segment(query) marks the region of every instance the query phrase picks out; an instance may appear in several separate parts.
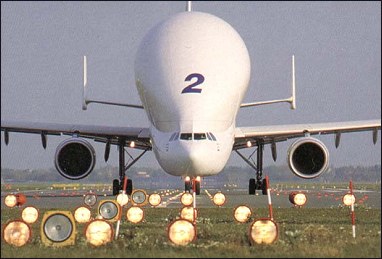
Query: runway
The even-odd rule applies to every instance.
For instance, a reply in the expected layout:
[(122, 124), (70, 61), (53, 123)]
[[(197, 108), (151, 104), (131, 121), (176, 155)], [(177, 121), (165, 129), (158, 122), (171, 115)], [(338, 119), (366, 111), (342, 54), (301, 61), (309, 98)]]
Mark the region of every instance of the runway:
[[(18, 191), (27, 197), (26, 205), (41, 208), (74, 208), (84, 204), (84, 195), (90, 192), (95, 193), (98, 201), (106, 199), (115, 199), (111, 190), (107, 188), (91, 189), (78, 189), (64, 188), (66, 190), (62, 189), (40, 190), (30, 190)], [(271, 197), (272, 203), (275, 208), (289, 208), (294, 206), (289, 201), (289, 194), (293, 191), (304, 192), (307, 198), (307, 201), (304, 207), (311, 208), (326, 208), (342, 206), (342, 197), (347, 193), (347, 189), (321, 188), (309, 189), (291, 188), (287, 186), (286, 188), (271, 188)], [(223, 190), (210, 189), (206, 190), (201, 190), (201, 194), (196, 196), (196, 203), (198, 208), (208, 208), (216, 207), (210, 198), (219, 191), (226, 195), (226, 201), (223, 207), (235, 207), (241, 205), (247, 205), (254, 208), (259, 207), (259, 208), (266, 207), (268, 203), (267, 196), (261, 194), (261, 190), (254, 195), (248, 195), (247, 190), (243, 189), (229, 189)], [(381, 207), (381, 190), (356, 189), (354, 192), (356, 199), (356, 205), (380, 209)], [(184, 190), (166, 190), (162, 189), (157, 191), (149, 190), (145, 190), (147, 194), (158, 193), (162, 199), (162, 203), (157, 207), (168, 208), (182, 208), (180, 197)], [(2, 200), (1, 205), (1, 209), (5, 208), (4, 197), (8, 194), (14, 194), (19, 192), (11, 191), (2, 191), (1, 196)], [(151, 205), (147, 203), (146, 207)]]

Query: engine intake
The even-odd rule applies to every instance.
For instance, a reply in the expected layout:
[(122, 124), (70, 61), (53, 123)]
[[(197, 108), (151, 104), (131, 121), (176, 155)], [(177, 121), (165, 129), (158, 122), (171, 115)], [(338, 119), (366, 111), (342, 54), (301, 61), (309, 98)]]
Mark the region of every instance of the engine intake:
[(63, 176), (68, 179), (74, 180), (78, 180), (83, 178), (87, 176), (94, 168), (96, 159), (95, 155), (95, 151), (89, 142), (83, 139), (73, 137), (65, 140), (59, 144), (56, 150), (55, 157), (55, 166), (59, 173)]
[(288, 150), (288, 163), (290, 168), (294, 174), (302, 178), (309, 179), (317, 177), (323, 173), (327, 169), (329, 162), (329, 153), (326, 147), (322, 142), (317, 139), (309, 137), (305, 137), (297, 140), (292, 144)]

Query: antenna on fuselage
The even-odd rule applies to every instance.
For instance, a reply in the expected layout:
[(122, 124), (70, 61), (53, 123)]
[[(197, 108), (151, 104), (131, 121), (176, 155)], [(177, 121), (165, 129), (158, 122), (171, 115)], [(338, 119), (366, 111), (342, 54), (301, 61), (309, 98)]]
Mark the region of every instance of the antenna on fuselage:
[(187, 1), (186, 11), (191, 12), (192, 10), (192, 1)]

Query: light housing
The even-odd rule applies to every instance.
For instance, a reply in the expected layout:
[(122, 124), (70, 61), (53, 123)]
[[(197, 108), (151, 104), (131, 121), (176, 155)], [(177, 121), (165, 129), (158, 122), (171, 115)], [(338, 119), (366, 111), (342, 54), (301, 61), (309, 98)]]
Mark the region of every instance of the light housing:
[(144, 213), (143, 209), (137, 206), (133, 206), (129, 208), (126, 213), (127, 220), (128, 220), (133, 223), (135, 223), (135, 224), (143, 221), (144, 217)]
[(353, 194), (349, 193), (344, 195), (342, 200), (343, 200), (344, 205), (349, 206), (353, 205), (354, 203), (355, 205), (355, 196)]
[(278, 236), (278, 227), (276, 223), (272, 220), (267, 218), (263, 219), (258, 219), (253, 222), (250, 226), (249, 229), (249, 233), (250, 241), (252, 245), (257, 244), (270, 244), (277, 240)]
[(36, 222), (38, 218), (39, 214), (38, 209), (32, 206), (27, 206), (29, 207), (25, 207), (22, 211), (22, 217), (23, 221), (29, 224), (32, 224)]
[(168, 228), (168, 236), (170, 241), (175, 244), (184, 246), (192, 242), (196, 239), (196, 228), (194, 224), (187, 220), (183, 219), (178, 219), (171, 223)]
[(190, 221), (194, 223), (197, 217), (197, 211), (196, 207), (195, 209), (191, 206), (186, 206), (182, 208), (180, 212), (180, 217), (181, 219), (185, 219)]
[(191, 194), (192, 193), (186, 192), (182, 194), (180, 198), (181, 203), (185, 206), (190, 206), (193, 202), (193, 195)]
[(142, 206), (146, 205), (148, 201), (147, 194), (144, 190), (140, 189), (137, 189), (132, 192), (131, 197), (132, 204), (138, 206)]
[(44, 244), (48, 246), (60, 247), (64, 246), (73, 245), (75, 244), (76, 230), (76, 226), (74, 217), (70, 211), (47, 211), (43, 216), (40, 231), (41, 235), (41, 239)]
[(94, 193), (87, 193), (84, 197), (84, 202), (87, 206), (91, 207), (95, 205), (97, 201), (97, 195)]
[(243, 205), (238, 205), (234, 210), (234, 217), (236, 221), (242, 223), (246, 223), (249, 219), (252, 213), (251, 209), (247, 206)]
[(119, 193), (121, 194), (118, 194), (116, 199), (118, 203), (118, 205), (119, 203), (121, 207), (122, 205), (122, 207), (128, 204), (129, 200), (129, 199), (128, 195), (124, 193)]
[(301, 192), (291, 192), (289, 195), (289, 201), (293, 204), (300, 207), (305, 205), (307, 201), (307, 197), (306, 197), (305, 193)]
[(103, 200), (99, 202), (98, 210), (98, 215), (102, 217), (102, 219), (103, 219), (110, 222), (114, 222), (121, 218), (121, 206), (114, 200)]
[(161, 196), (159, 194), (155, 193), (154, 193), (150, 195), (148, 201), (150, 204), (150, 205), (155, 207), (159, 205), (160, 205), (161, 201)]
[(3, 233), (3, 238), (8, 244), (20, 247), (26, 244), (31, 238), (31, 229), (29, 225), (23, 221), (21, 220), (14, 220), (9, 222), (4, 226)]
[(214, 204), (218, 206), (223, 206), (225, 204), (226, 200), (226, 198), (224, 194), (220, 192), (218, 192), (213, 196), (213, 200), (212, 198)]
[(75, 220), (79, 223), (86, 223), (90, 221), (91, 219), (91, 212), (89, 208), (85, 206), (79, 206), (81, 207), (77, 207), (74, 212), (74, 216)]
[(17, 204), (17, 199), (16, 195), (12, 194), (9, 194), (5, 196), (4, 202), (7, 207), (12, 208), (16, 206)]
[(104, 220), (100, 219), (97, 219), (90, 221), (85, 228), (85, 236), (88, 242), (94, 246), (98, 246), (103, 245), (112, 241), (113, 239), (114, 234), (113, 233), (113, 229), (110, 223)]

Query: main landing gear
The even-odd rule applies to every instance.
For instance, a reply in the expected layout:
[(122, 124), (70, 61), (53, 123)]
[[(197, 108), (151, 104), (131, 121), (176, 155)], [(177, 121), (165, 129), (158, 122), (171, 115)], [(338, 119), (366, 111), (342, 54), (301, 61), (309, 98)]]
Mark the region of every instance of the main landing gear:
[(195, 178), (189, 179), (191, 178), (187, 176), (186, 178), (185, 176), (185, 191), (187, 192), (191, 192), (192, 189), (194, 191), (196, 195), (200, 195), (200, 177), (198, 176)]
[[(243, 155), (237, 150), (235, 150), (237, 154), (253, 168), (256, 172), (256, 178), (250, 178), (249, 183), (249, 194), (253, 196), (256, 192), (256, 190), (261, 190), (263, 195), (267, 195), (266, 183), (266, 179), (262, 179), (263, 167), (263, 152), (264, 144), (258, 140), (257, 147), (253, 153), (247, 158)], [(253, 156), (256, 151), (257, 153), (257, 162), (255, 165), (254, 161), (250, 160), (252, 156)]]
[[(114, 178), (113, 183), (113, 195), (117, 195), (121, 192), (120, 191), (124, 192), (129, 195), (133, 194), (132, 193), (133, 188), (132, 184), (132, 180), (127, 178), (126, 173), (127, 170), (145, 154), (148, 150), (144, 150), (139, 156), (134, 159), (125, 149), (126, 140), (124, 139), (120, 139), (118, 144), (119, 148), (119, 180)], [(129, 155), (132, 160), (131, 162), (125, 165), (125, 152)]]

